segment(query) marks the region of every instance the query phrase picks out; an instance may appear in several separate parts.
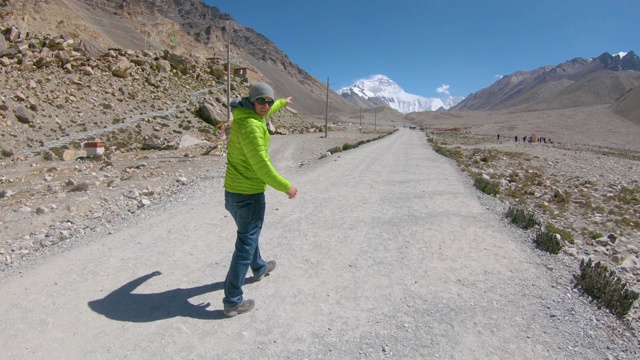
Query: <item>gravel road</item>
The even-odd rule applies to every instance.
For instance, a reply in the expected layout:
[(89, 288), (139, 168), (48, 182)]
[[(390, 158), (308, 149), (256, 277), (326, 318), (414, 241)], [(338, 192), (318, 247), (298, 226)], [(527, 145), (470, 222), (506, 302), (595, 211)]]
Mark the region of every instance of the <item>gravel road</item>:
[(257, 283), (246, 282), (244, 295), (257, 301), (254, 311), (227, 320), (222, 314), (222, 286), (233, 248), (235, 226), (223, 207), (222, 169), (184, 195), (150, 211), (118, 230), (40, 260), (0, 280), (0, 359), (234, 359), (251, 357), (265, 359), (356, 359), (360, 358), (439, 359), (631, 359), (640, 356), (639, 350), (622, 324), (572, 288), (571, 272), (558, 260), (535, 249), (525, 233), (508, 225), (501, 215), (500, 203), (476, 191), (452, 161), (433, 153), (420, 131), (401, 129), (390, 136), (300, 167), (295, 150), (305, 146), (305, 138), (274, 138), (273, 161), (300, 191), (294, 201), (270, 189), (267, 194), (267, 214), (260, 247), (266, 259), (275, 259), (279, 265), (272, 275)]

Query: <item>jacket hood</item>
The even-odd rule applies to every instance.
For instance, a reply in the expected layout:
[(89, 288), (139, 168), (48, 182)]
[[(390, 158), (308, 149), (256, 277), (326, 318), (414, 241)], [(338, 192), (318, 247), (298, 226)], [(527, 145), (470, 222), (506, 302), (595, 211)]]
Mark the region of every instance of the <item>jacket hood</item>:
[(237, 103), (237, 107), (253, 111), (255, 112), (255, 109), (252, 103), (249, 99), (248, 97), (244, 97)]

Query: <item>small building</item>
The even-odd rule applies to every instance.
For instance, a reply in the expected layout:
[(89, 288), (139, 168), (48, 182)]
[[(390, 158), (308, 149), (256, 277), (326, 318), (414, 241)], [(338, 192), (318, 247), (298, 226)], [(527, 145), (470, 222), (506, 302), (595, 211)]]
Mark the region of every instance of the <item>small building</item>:
[(259, 82), (261, 78), (259, 73), (256, 71), (250, 68), (246, 67), (237, 67), (233, 72), (235, 75), (243, 77), (247, 79), (252, 83), (254, 83)]
[(85, 142), (83, 145), (84, 148), (88, 157), (105, 154), (104, 153), (106, 143), (101, 141), (95, 141), (91, 142)]

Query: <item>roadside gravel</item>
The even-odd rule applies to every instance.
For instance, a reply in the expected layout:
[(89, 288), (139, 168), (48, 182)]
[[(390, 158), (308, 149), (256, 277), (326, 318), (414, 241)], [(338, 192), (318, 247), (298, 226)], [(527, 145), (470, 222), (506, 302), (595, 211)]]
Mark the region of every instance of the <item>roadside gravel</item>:
[(273, 138), (273, 160), (299, 189), (299, 197), (292, 201), (270, 189), (262, 246), (264, 256), (279, 261), (277, 270), (261, 283), (245, 285), (246, 296), (256, 300), (256, 310), (232, 319), (222, 319), (221, 287), (232, 249), (234, 228), (221, 203), (222, 167), (214, 168), (207, 176), (109, 231), (52, 256), (45, 256), (2, 279), (0, 303), (3, 351), (5, 358), (237, 358), (259, 354), (261, 358), (409, 358), (632, 359), (640, 356), (635, 338), (622, 323), (572, 288), (572, 268), (534, 248), (525, 233), (507, 224), (500, 211), (503, 205), (474, 189), (469, 179), (452, 162), (431, 151), (422, 132), (401, 129), (393, 135), (355, 149), (299, 166), (300, 149), (313, 140), (312, 135)]

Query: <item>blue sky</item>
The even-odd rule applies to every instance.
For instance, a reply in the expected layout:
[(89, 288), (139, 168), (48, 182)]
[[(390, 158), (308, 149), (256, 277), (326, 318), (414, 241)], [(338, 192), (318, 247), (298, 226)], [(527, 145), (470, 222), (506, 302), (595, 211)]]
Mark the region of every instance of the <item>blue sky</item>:
[(520, 70), (527, 71), (548, 65), (556, 65), (577, 57), (589, 58), (598, 56), (605, 52), (614, 53), (632, 51), (640, 55), (640, 0), (493, 0), (457, 0), (443, 1), (415, 0), (282, 0), (270, 1), (204, 0), (208, 5), (215, 6), (244, 26), (251, 28), (273, 41), (292, 61), (322, 82), (329, 80), (333, 91), (353, 84), (358, 80), (376, 74), (387, 75), (408, 93), (429, 97), (445, 97), (444, 89), (452, 96), (466, 96), (489, 86), (500, 77)]

